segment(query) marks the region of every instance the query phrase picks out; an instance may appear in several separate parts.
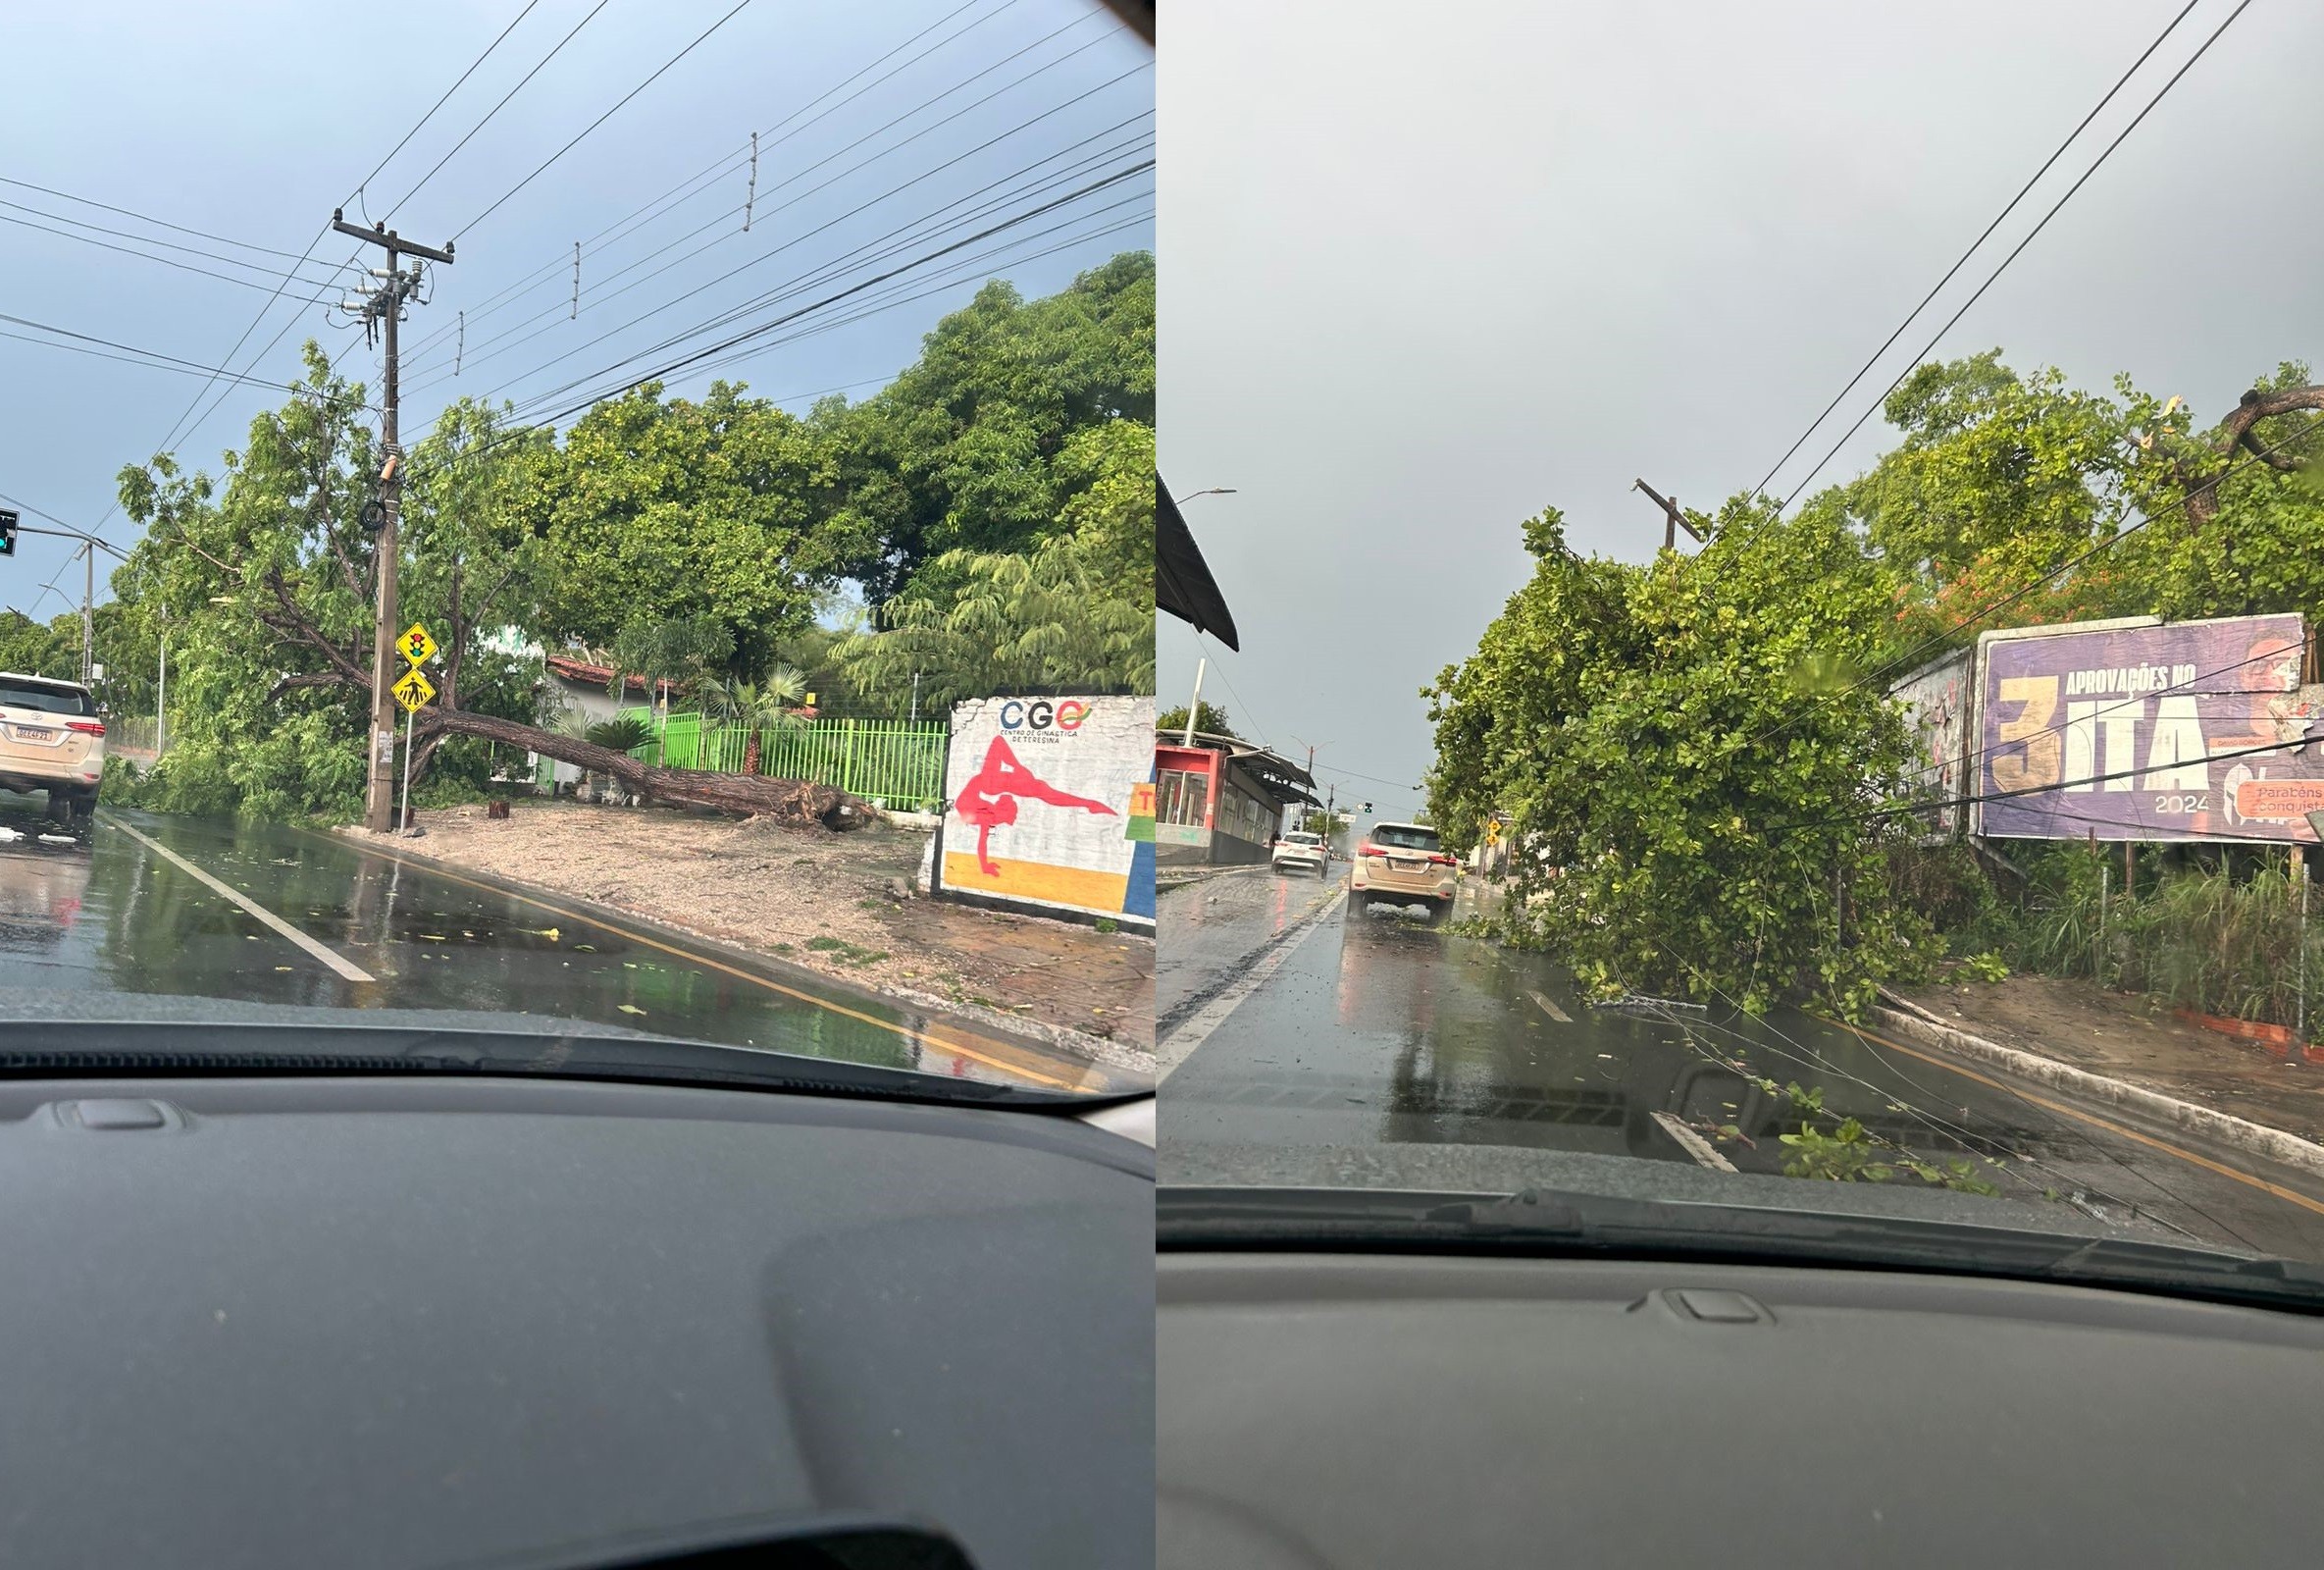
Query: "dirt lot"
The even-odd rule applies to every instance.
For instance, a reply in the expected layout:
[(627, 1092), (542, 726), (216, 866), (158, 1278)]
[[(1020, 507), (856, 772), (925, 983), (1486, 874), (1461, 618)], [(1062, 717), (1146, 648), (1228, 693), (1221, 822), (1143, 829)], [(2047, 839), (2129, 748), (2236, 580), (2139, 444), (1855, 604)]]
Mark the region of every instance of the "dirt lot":
[(1979, 1036), (2263, 1124), (2313, 1140), (2324, 1140), (2324, 1066), (2293, 1067), (2256, 1044), (2184, 1021), (2145, 995), (2114, 992), (2086, 981), (2014, 974), (1995, 984), (1958, 977), (1948, 983), (1904, 991), (1901, 995), (1938, 1018)]
[(507, 820), (489, 820), (482, 805), (420, 812), (424, 835), (411, 848), (429, 857), (595, 901), (873, 988), (931, 1004), (1003, 1012), (1048, 1035), (1061, 1030), (1148, 1053), (1154, 1044), (1153, 940), (1040, 918), (980, 911), (910, 893), (925, 836), (882, 825), (844, 834), (677, 812), (559, 802), (518, 803)]

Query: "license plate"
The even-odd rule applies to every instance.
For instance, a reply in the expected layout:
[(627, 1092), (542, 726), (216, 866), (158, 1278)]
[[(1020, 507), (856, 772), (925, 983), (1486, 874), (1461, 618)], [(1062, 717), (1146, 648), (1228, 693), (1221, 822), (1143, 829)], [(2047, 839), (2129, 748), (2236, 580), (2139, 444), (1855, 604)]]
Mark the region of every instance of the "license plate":
[(1418, 871), (1427, 864), (1422, 860), (1390, 858), (1390, 866), (1398, 871)]
[(10, 728), (13, 738), (20, 741), (39, 743), (50, 743), (57, 739), (59, 732), (52, 728), (35, 725), (14, 724)]

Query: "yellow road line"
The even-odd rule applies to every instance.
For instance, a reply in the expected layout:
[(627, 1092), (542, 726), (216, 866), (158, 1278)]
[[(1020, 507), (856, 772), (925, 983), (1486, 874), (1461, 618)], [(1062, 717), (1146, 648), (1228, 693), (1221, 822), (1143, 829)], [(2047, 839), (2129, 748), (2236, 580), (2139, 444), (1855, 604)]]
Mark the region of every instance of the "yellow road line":
[(1088, 1073), (1074, 1079), (1059, 1078), (1014, 1059), (1016, 1049), (983, 1036), (972, 1037), (1003, 1057), (993, 1057), (943, 1036), (881, 1019), (712, 958), (614, 924), (601, 917), (564, 908), (533, 896), (469, 878), (436, 864), (335, 836), (330, 841), (364, 854), (376, 855), (431, 875), (439, 876), (486, 893), (518, 900), (571, 920), (594, 926), (830, 1012), (889, 1030), (916, 1042), (924, 1042), (999, 1071), (1059, 1089), (1078, 1090), (1087, 1087)]
[(2060, 1115), (2108, 1131), (2258, 1189), (2318, 1214), (2324, 1214), (2324, 1203), (2260, 1178), (2062, 1103), (2006, 1083), (1846, 1021), (1814, 1016), (1857, 1035)]

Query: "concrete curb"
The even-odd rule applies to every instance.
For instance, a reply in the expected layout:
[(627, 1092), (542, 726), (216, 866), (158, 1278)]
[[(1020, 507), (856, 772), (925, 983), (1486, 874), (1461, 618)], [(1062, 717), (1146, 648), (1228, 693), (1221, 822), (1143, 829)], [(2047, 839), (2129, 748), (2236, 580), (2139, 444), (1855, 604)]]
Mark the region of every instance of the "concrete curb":
[(1941, 1021), (1928, 1012), (1884, 988), (1881, 995), (1889, 1006), (1871, 1010), (1877, 1021), (1906, 1039), (1977, 1060), (2036, 1083), (2131, 1110), (2215, 1142), (2324, 1178), (2324, 1146), (2284, 1131), (2138, 1085), (1988, 1040)]

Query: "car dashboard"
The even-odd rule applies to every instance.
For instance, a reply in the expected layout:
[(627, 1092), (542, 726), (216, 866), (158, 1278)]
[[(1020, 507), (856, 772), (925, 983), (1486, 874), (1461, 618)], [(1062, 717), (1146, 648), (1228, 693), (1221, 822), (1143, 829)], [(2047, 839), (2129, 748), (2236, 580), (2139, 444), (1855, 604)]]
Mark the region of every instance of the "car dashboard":
[(1158, 1561), (1164, 1570), (1335, 1570), (1624, 1564), (2124, 1565), (2312, 1562), (2324, 1531), (2324, 1500), (2305, 1474), (2324, 1400), (2324, 1318), (2135, 1293), (1947, 1275), (1541, 1258), (1191, 1250), (1161, 1255), (1158, 1283)]
[(1, 1319), (0, 1562), (12, 1566), (162, 1564), (332, 1567), (660, 1563), (639, 1544), (725, 1541), (800, 1522), (894, 1523), (983, 1566), (1151, 1566), (1153, 1152), (1131, 1139), (1059, 1116), (724, 1089), (538, 1079), (400, 1076), (17, 1079), (0, 1083)]

